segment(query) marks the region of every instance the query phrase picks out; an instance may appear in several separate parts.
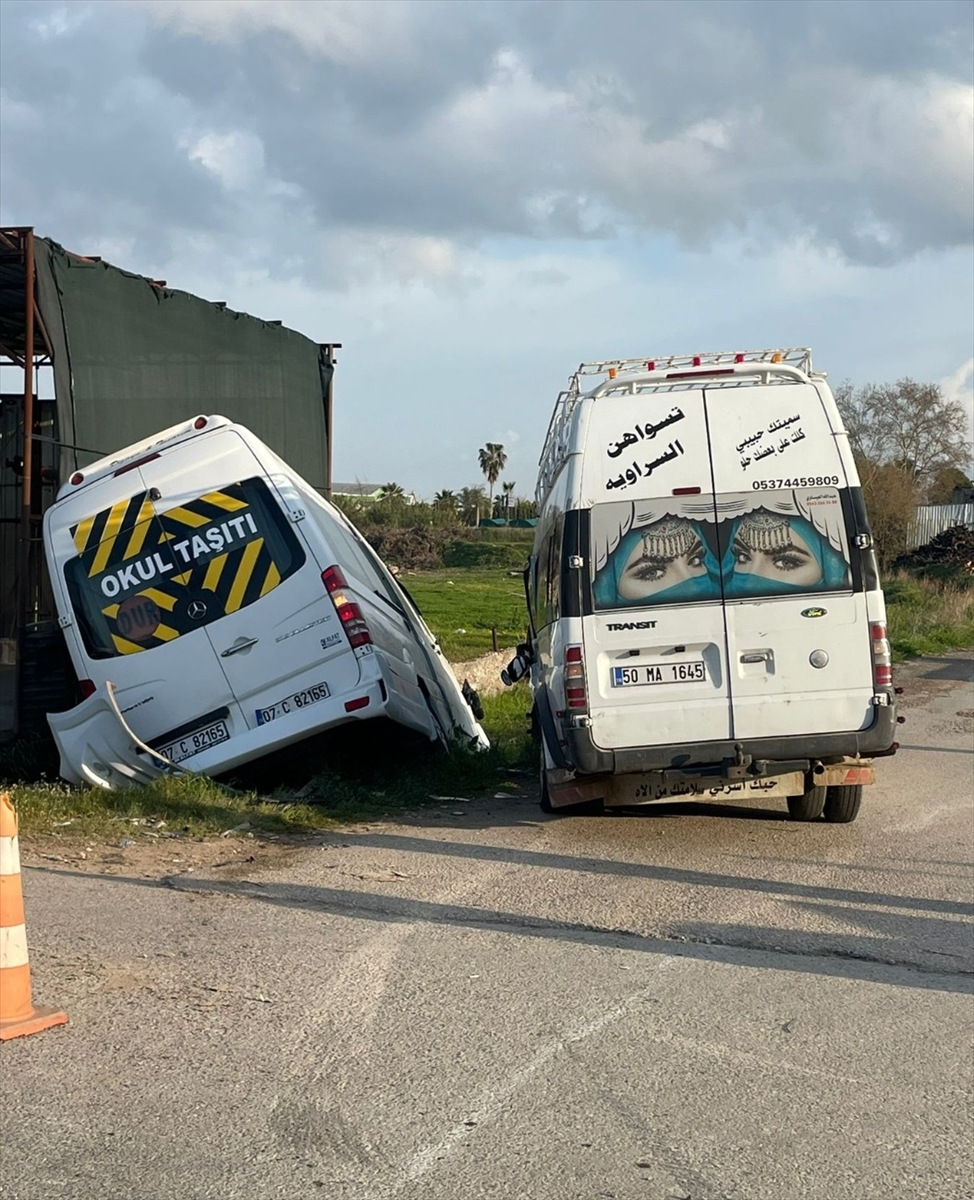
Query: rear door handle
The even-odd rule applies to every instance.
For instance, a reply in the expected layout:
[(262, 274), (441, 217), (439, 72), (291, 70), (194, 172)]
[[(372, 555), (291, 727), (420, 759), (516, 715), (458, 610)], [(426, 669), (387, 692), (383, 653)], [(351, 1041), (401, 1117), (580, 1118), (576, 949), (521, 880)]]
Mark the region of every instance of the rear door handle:
[(221, 658), (229, 657), (242, 651), (248, 649), (257, 643), (259, 639), (255, 638), (246, 639), (235, 644), (229, 648), (221, 652)]
[(740, 659), (741, 663), (758, 663), (770, 660), (770, 652), (758, 652), (756, 653), (741, 654)]

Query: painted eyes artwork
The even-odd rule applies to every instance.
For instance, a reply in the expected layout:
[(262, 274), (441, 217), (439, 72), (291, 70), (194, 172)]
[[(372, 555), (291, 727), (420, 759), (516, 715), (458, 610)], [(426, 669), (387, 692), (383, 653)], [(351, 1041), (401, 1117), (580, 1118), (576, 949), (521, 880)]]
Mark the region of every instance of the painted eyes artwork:
[[(670, 513), (642, 524), (634, 505), (631, 521), (624, 514), (609, 514), (610, 521), (596, 521), (594, 530), (597, 569), (593, 587), (596, 608), (615, 608), (643, 604), (766, 597), (847, 587), (850, 576), (844, 537), (837, 536), (841, 522), (837, 495), (828, 506), (820, 495), (818, 506), (792, 502), (785, 506), (768, 498), (769, 507), (755, 507), (751, 500), (748, 511), (720, 511), (715, 523), (713, 506), (708, 513)], [(617, 536), (607, 532), (615, 515)], [(725, 504), (724, 509), (743, 509), (746, 504)], [(599, 564), (599, 539), (601, 534), (604, 562)]]

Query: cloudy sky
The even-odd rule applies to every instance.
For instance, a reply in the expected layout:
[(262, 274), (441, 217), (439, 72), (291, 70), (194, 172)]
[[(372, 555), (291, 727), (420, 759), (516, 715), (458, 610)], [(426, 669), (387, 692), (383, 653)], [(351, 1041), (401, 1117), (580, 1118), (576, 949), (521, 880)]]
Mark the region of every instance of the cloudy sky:
[(476, 448), (502, 441), (518, 494), (532, 494), (539, 450), (556, 394), (581, 359), (807, 344), (834, 381), (934, 380), (971, 405), (974, 7), (966, 0), (566, 0), (71, 0), (1, 0), (0, 222), (29, 225), (69, 247), (344, 346), (336, 383), (336, 478), (401, 484), (424, 495), (479, 482)]

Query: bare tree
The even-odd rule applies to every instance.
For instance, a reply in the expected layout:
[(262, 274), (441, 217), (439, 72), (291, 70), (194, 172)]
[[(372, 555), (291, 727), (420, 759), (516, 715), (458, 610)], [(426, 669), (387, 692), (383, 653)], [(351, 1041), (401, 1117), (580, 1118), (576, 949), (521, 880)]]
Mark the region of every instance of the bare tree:
[(966, 438), (966, 416), (959, 402), (948, 399), (937, 385), (918, 383), (908, 377), (891, 384), (868, 384), (858, 389), (848, 382), (836, 389), (836, 399), (858, 461), (880, 465), (897, 464), (914, 474), (922, 493), (932, 484), (938, 471), (945, 467), (963, 468), (969, 463), (971, 447)]

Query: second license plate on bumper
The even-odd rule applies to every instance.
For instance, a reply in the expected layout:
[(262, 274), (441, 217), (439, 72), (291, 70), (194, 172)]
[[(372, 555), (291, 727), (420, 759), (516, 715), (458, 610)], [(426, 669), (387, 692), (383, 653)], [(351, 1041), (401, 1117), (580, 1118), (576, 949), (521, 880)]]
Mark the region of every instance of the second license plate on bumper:
[(705, 667), (702, 660), (665, 663), (645, 664), (623, 667), (617, 666), (612, 668), (612, 687), (641, 686), (674, 683), (700, 682), (706, 679)]
[(328, 685), (323, 682), (312, 686), (283, 699), (268, 707), (256, 710), (256, 722), (259, 727), (272, 721), (290, 714), (329, 697), (330, 693)]
[(221, 720), (187, 735), (175, 742), (159, 748), (158, 752), (173, 763), (179, 763), (217, 744), (228, 741), (230, 737), (226, 722)]

